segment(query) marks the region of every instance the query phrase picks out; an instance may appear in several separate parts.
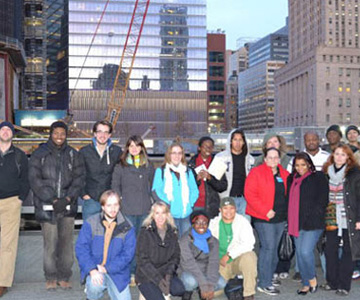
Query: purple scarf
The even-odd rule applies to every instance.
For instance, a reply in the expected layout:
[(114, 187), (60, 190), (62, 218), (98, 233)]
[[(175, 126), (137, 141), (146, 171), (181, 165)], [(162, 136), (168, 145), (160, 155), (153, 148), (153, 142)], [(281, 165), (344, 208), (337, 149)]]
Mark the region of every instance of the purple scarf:
[(303, 180), (310, 175), (312, 175), (310, 171), (306, 172), (303, 176), (299, 177), (294, 176), (292, 184), (290, 190), (289, 195), (288, 216), (288, 233), (293, 236), (298, 237), (299, 235), (299, 214), (300, 192), (300, 188)]

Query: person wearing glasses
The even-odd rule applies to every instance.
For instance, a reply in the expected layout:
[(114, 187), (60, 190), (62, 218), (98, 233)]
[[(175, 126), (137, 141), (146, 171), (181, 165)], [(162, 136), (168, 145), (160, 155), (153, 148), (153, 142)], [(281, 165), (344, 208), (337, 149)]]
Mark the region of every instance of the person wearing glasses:
[(152, 189), (157, 199), (163, 201), (169, 205), (171, 214), (175, 221), (180, 237), (191, 227), (188, 216), (192, 213), (194, 205), (198, 198), (199, 192), (192, 170), (187, 167), (184, 150), (183, 146), (179, 143), (175, 142), (168, 147), (162, 166), (156, 169)]
[(95, 214), (101, 212), (101, 206), (99, 202), (100, 195), (105, 191), (111, 189), (111, 180), (115, 165), (119, 162), (122, 151), (120, 147), (113, 144), (111, 138), (113, 128), (111, 123), (105, 120), (101, 120), (96, 122), (93, 127), (93, 138), (91, 143), (83, 148), (79, 151), (84, 163), (86, 171), (85, 184), (81, 197), (84, 200), (82, 208), (82, 212), (83, 220), (86, 220), (90, 216)]
[(277, 295), (281, 292), (275, 287), (275, 283), (272, 280), (278, 261), (278, 255), (277, 251), (281, 236), (283, 232), (287, 218), (287, 205), (286, 196), (288, 172), (280, 165), (281, 155), (280, 149), (273, 147), (264, 150), (264, 163), (252, 169), (247, 178), (245, 184), (245, 197), (247, 201), (247, 206), (246, 213), (251, 216), (260, 241), (259, 262), (258, 268), (259, 272), (258, 290), (269, 295)]
[(201, 299), (205, 299), (210, 300), (214, 298), (215, 291), (223, 288), (226, 284), (225, 280), (219, 276), (219, 241), (213, 236), (208, 228), (210, 219), (210, 217), (206, 211), (202, 210), (195, 210), (190, 216), (192, 227), (187, 233), (183, 235), (179, 242), (180, 244), (181, 255), (180, 266), (180, 277), (185, 287), (186, 291), (181, 300), (190, 300), (193, 292), (195, 290), (199, 287)]

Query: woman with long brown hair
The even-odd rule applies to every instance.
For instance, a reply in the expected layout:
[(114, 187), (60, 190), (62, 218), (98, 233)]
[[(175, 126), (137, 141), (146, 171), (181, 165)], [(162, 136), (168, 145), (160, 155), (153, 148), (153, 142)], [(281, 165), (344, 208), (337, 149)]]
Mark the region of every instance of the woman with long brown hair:
[[(329, 202), (326, 214), (326, 242), (325, 246), (326, 266), (326, 277), (327, 283), (324, 287), (325, 290), (336, 290), (336, 294), (344, 296), (348, 295), (351, 287), (351, 283), (354, 266), (354, 261), (360, 259), (360, 170), (352, 151), (348, 145), (340, 144), (334, 150), (324, 167), (324, 172), (329, 176)], [(342, 254), (339, 258), (339, 250), (342, 246)]]

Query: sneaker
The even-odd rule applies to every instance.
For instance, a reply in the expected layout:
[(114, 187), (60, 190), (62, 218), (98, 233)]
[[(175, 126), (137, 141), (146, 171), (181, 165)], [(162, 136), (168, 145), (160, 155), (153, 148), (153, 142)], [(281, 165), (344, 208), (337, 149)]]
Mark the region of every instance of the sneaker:
[(282, 279), (287, 279), (289, 277), (289, 273), (287, 272), (283, 272), (279, 274), (279, 278)]
[(296, 282), (301, 282), (302, 278), (301, 280), (301, 276), (299, 272), (297, 272), (293, 275), (292, 280)]
[(277, 287), (281, 286), (281, 281), (279, 279), (275, 278), (273, 278), (272, 281), (272, 286)]
[(347, 290), (341, 289), (337, 289), (336, 292), (337, 295), (342, 296), (348, 296), (349, 292)]
[(352, 279), (355, 280), (360, 278), (360, 271), (359, 270), (355, 270), (352, 275)]
[(260, 288), (262, 287), (257, 287), (258, 291), (262, 292), (268, 295), (276, 295), (280, 294), (280, 291), (273, 286), (268, 286), (270, 287)]

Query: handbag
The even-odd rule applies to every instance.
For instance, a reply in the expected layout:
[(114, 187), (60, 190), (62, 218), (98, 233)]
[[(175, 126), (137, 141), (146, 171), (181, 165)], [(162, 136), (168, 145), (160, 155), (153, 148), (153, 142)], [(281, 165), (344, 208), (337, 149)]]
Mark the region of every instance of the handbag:
[(287, 261), (291, 260), (295, 253), (295, 245), (292, 237), (289, 235), (287, 225), (285, 227), (279, 243), (278, 250), (278, 256), (281, 261)]

